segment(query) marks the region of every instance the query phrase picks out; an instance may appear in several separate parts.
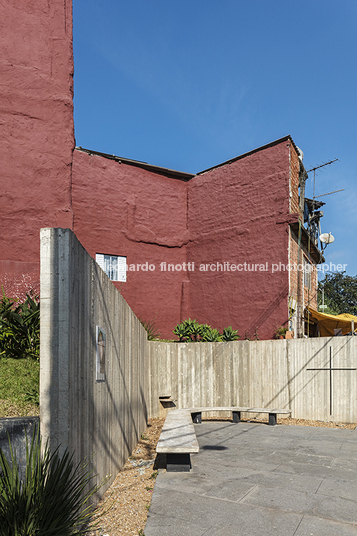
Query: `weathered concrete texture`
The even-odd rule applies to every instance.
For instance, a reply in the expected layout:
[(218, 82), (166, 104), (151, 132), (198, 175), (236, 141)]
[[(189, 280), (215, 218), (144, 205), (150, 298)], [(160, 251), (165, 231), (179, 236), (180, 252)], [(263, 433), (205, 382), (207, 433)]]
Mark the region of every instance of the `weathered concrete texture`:
[[(160, 263), (165, 262), (172, 265), (182, 265), (186, 260), (186, 245), (189, 239), (187, 224), (187, 186), (185, 182), (133, 166), (76, 150), (74, 154), (73, 171), (73, 207), (75, 214), (75, 233), (88, 252), (95, 258), (96, 252), (127, 257), (127, 265), (132, 268), (127, 274), (127, 283), (114, 283), (139, 318), (146, 322), (153, 322), (160, 327), (161, 337), (172, 338), (172, 331), (182, 316), (182, 288), (187, 276), (185, 271), (166, 271), (160, 269)], [(90, 220), (93, 224), (88, 225), (88, 207), (90, 207)], [(154, 266), (154, 270), (147, 269), (149, 265)]]
[[(39, 279), (39, 228), (47, 226), (72, 227), (71, 188), (71, 175), (72, 153), (74, 146), (73, 109), (72, 0), (37, 0), (33, 2), (21, 0), (14, 2), (0, 2), (0, 139), (1, 171), (0, 175), (2, 232), (1, 239), (1, 260), (13, 261), (10, 273), (5, 265), (0, 264), (0, 277), (6, 292), (12, 295), (37, 286)], [(27, 262), (37, 263), (36, 279), (32, 270), (28, 270)], [(27, 277), (30, 272), (30, 282)]]
[(159, 397), (164, 395), (172, 397), (177, 408), (228, 406), (238, 406), (268, 408), (292, 409), (292, 416), (298, 418), (342, 422), (357, 422), (357, 370), (336, 370), (331, 372), (332, 382), (332, 396), (330, 400), (330, 372), (326, 370), (307, 370), (329, 368), (331, 347), (332, 367), (353, 369), (357, 367), (356, 357), (357, 337), (325, 338), (263, 341), (240, 341), (225, 343), (179, 343), (149, 342), (150, 368), (150, 414), (154, 416), (159, 415), (161, 410)]
[(177, 410), (175, 411), (170, 411), (167, 416), (156, 448), (156, 452), (161, 453), (187, 453), (198, 452), (199, 450), (191, 414), (187, 411)]
[(192, 469), (190, 473), (170, 473), (160, 472), (156, 481), (145, 532), (145, 536), (223, 536), (227, 535), (248, 536), (349, 536), (357, 534), (357, 488), (356, 484), (357, 468), (356, 431), (294, 426), (281, 426), (271, 427), (259, 424), (218, 422), (195, 425), (200, 447), (200, 453), (192, 455)]
[[(147, 334), (123, 298), (105, 274), (85, 250), (70, 229), (42, 229), (41, 234), (41, 334), (40, 387), (41, 431), (44, 441), (48, 438), (52, 449), (60, 445), (62, 450), (67, 447), (77, 462), (87, 458), (98, 482), (106, 475), (115, 476), (136, 444), (146, 426), (148, 379), (146, 364)], [(96, 325), (106, 332), (105, 381), (96, 381)]]
[(10, 440), (12, 450), (15, 454), (19, 469), (20, 476), (22, 479), (25, 475), (26, 469), (26, 440), (30, 446), (30, 444), (34, 434), (36, 434), (40, 426), (40, 421), (39, 417), (18, 417), (14, 418), (4, 418), (0, 419), (0, 450), (2, 450), (11, 465), (11, 455), (9, 441)]

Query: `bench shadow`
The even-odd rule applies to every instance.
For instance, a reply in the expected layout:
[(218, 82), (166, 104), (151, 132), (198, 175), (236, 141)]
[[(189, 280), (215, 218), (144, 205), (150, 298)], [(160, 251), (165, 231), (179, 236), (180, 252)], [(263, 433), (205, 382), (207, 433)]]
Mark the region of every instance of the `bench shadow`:
[(205, 445), (200, 448), (203, 450), (214, 450), (219, 451), (226, 450), (229, 448), (221, 445)]
[(166, 469), (166, 454), (162, 453), (157, 453), (154, 463), (153, 468), (154, 472), (155, 471), (159, 469)]

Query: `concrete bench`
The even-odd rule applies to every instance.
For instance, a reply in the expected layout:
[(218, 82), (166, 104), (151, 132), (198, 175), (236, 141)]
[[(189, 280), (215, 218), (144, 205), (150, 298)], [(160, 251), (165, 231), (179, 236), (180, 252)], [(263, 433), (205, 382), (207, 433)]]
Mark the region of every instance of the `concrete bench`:
[(265, 408), (243, 407), (212, 407), (207, 408), (203, 407), (200, 408), (189, 408), (186, 410), (191, 413), (193, 422), (198, 424), (202, 422), (202, 412), (215, 411), (228, 411), (232, 412), (232, 419), (234, 423), (239, 423), (241, 419), (241, 413), (269, 413), (269, 425), (277, 425), (277, 414), (291, 414), (293, 410), (287, 409), (273, 409)]
[(194, 428), (190, 411), (179, 409), (177, 410), (170, 410), (167, 415), (165, 421), (156, 449), (156, 452), (160, 454), (166, 454), (166, 467), (167, 471), (189, 471), (191, 467), (190, 453), (199, 453), (199, 447)]
[(202, 413), (214, 411), (232, 411), (233, 423), (239, 423), (241, 418), (241, 413), (269, 413), (269, 425), (276, 425), (277, 414), (291, 414), (291, 410), (283, 409), (274, 409), (246, 407), (200, 407), (196, 408), (191, 408), (172, 410), (168, 411), (156, 449), (157, 454), (166, 454), (166, 468), (168, 472), (177, 472), (190, 471), (191, 467), (191, 453), (199, 453), (199, 447), (193, 423), (200, 424), (202, 421)]

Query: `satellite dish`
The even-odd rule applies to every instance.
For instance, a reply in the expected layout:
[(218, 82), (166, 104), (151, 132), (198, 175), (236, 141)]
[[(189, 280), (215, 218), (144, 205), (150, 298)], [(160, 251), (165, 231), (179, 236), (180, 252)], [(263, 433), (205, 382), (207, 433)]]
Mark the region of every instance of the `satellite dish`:
[(334, 242), (334, 238), (332, 234), (330, 233), (324, 233), (320, 235), (320, 241), (325, 244), (329, 244), (333, 242)]

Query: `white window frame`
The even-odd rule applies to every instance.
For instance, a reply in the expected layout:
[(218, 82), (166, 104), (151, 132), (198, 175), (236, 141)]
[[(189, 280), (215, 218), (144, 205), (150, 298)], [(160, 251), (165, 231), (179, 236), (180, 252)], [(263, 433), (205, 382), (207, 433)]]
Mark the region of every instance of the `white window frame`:
[(304, 286), (306, 286), (310, 291), (311, 289), (311, 276), (313, 271), (313, 267), (311, 263), (309, 263), (307, 259), (304, 256)]
[(110, 280), (118, 282), (126, 282), (126, 264), (127, 258), (123, 256), (100, 254), (96, 253), (96, 261), (109, 278)]

